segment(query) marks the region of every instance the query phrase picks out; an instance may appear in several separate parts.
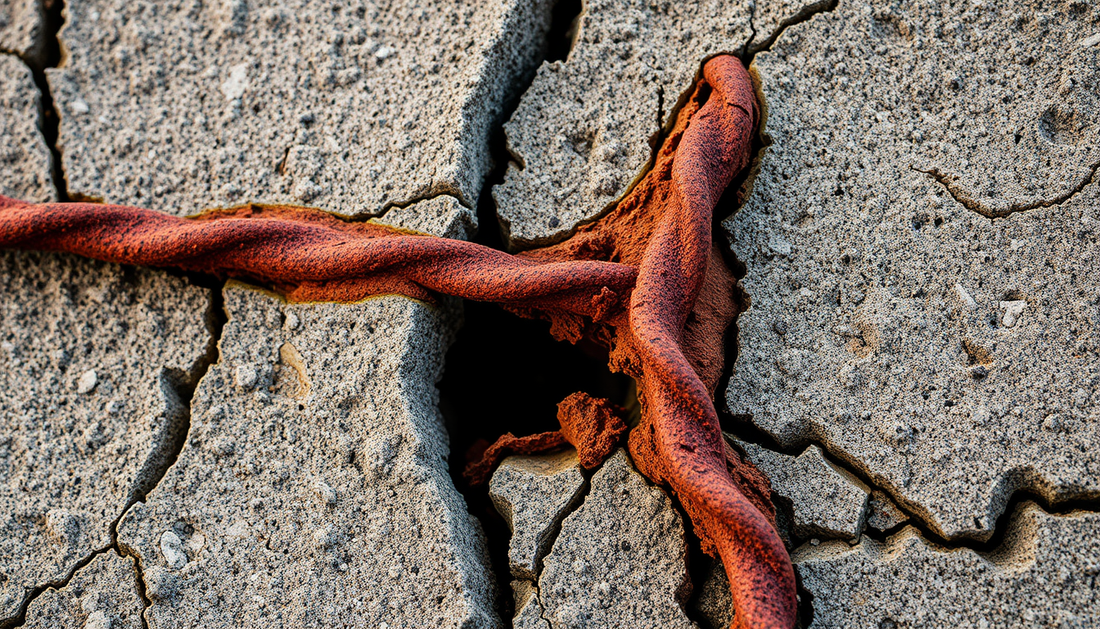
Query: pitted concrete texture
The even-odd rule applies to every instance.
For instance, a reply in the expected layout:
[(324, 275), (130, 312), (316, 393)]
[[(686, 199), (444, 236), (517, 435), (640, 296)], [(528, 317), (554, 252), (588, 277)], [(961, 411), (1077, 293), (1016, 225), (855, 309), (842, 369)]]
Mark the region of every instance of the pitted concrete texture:
[[(45, 18), (42, 0), (0, 0), (0, 52), (14, 54), (40, 68), (44, 61), (43, 56), (45, 48)], [(7, 69), (3, 68), (4, 72), (0, 76), (8, 77)]]
[(804, 547), (792, 554), (805, 588), (813, 594), (814, 628), (829, 629), (944, 627), (1021, 628), (1060, 627), (1094, 627), (1100, 625), (1097, 575), (1100, 570), (1100, 516), (1093, 514), (1048, 515), (1032, 503), (1024, 503), (1013, 517), (1005, 540), (993, 553), (979, 553), (966, 549), (945, 550), (922, 539), (910, 526), (881, 543), (867, 537), (854, 547), (836, 542)]
[(119, 526), (119, 545), (140, 558), (153, 606), (146, 612), (153, 627), (304, 627), (357, 626), (498, 628), (493, 602), (494, 585), (480, 527), (467, 511), (447, 472), (448, 447), (435, 388), (456, 315), (393, 295), (349, 305), (325, 304), (287, 305), (275, 297), (233, 283), (224, 290), (228, 320), (219, 344), (220, 357), (199, 384), (193, 401), (190, 433), (177, 461), (149, 498), (129, 511)]
[(573, 46), (566, 60), (543, 64), (505, 129), (512, 158), (503, 184), (493, 188), (500, 219), (512, 247), (523, 247), (564, 239), (579, 223), (593, 219), (617, 202), (648, 165), (663, 128), (670, 128), (676, 104), (690, 92), (702, 61), (719, 53), (741, 53), (755, 34), (763, 41), (788, 17), (798, 13), (803, 4), (783, 1), (753, 24), (753, 10), (772, 3), (768, 0), (708, 0), (704, 2), (678, 3), (667, 0), (591, 0), (584, 3)]
[(402, 207), (393, 207), (377, 220), (382, 223), (395, 227), (447, 238), (467, 240), (477, 232), (477, 221), (474, 212), (460, 203), (454, 196), (442, 195)]
[(548, 556), (538, 583), (538, 595), (551, 629), (572, 629), (584, 627), (693, 628), (682, 606), (691, 592), (686, 566), (686, 545), (682, 520), (664, 491), (650, 485), (634, 468), (626, 452), (620, 449), (606, 461), (590, 480), (590, 490), (582, 505), (566, 518)]
[(41, 113), (40, 95), (34, 83), (30, 69), (18, 58), (12, 55), (0, 53), (0, 195), (35, 202), (53, 201), (57, 198), (51, 177), (51, 154), (39, 130)]
[(486, 143), (511, 91), (533, 68), (549, 26), (549, 1), (506, 0), (460, 3), (414, 0), (317, 4), (300, 0), (229, 0), (213, 3), (165, 3), (124, 0), (72, 0), (66, 3), (66, 24), (59, 35), (68, 54), (62, 69), (48, 71), (50, 86), (61, 115), (60, 144), (71, 194), (155, 208), (182, 215), (249, 202), (303, 204), (346, 215), (378, 215), (389, 207), (447, 193), (473, 208), (490, 161)]
[[(834, 10), (787, 29), (771, 51), (756, 56), (770, 139), (746, 206), (725, 223), (735, 253), (748, 269), (742, 282), (753, 303), (739, 319), (741, 349), (726, 396), (731, 413), (744, 414), (788, 448), (814, 441), (889, 493), (943, 537), (988, 538), (1013, 492), (1027, 488), (1052, 501), (1100, 494), (1100, 275), (1100, 180), (1059, 201), (1089, 178), (1100, 155), (1097, 101), (1100, 96), (1100, 8), (1086, 3), (992, 2), (950, 5), (926, 1), (892, 8), (845, 0)], [(942, 183), (915, 168), (940, 170), (968, 197), (993, 210), (1013, 203), (1060, 202), (992, 221), (955, 200)], [(1060, 122), (1052, 128), (1046, 112), (1057, 110)]]
[(539, 601), (535, 587), (530, 581), (522, 580), (512, 581), (512, 587), (515, 611), (512, 623), (513, 629), (551, 629), (550, 625), (543, 615), (544, 611)]
[(140, 594), (134, 560), (128, 557), (122, 557), (111, 550), (96, 556), (88, 565), (76, 571), (73, 577), (64, 587), (47, 589), (28, 606), (24, 629), (143, 629), (141, 616), (144, 606)]
[(512, 456), (505, 459), (491, 477), (489, 495), (496, 509), (509, 524), (512, 534), (509, 544), (509, 563), (511, 574), (517, 578), (535, 580), (541, 568), (541, 563), (564, 519), (582, 497), (586, 482), (575, 450), (571, 449), (558, 454), (541, 456)]
[(16, 616), (31, 590), (64, 581), (83, 559), (111, 544), (111, 527), (128, 505), (146, 492), (164, 471), (173, 442), (186, 430), (187, 410), (180, 403), (179, 391), (193, 381), (210, 339), (204, 321), (210, 294), (164, 273), (93, 262), (69, 256), (2, 251), (0, 259), (0, 377), (0, 541), (0, 626)]
[(734, 616), (728, 578), (725, 573), (723, 564), (717, 560), (712, 560), (705, 579), (694, 600), (692, 606), (704, 629), (729, 629)]
[(796, 457), (780, 454), (750, 443), (739, 443), (750, 461), (768, 477), (774, 494), (789, 502), (793, 512), (793, 534), (804, 539), (816, 535), (854, 540), (859, 536), (867, 513), (869, 490), (861, 481), (827, 461), (818, 447), (812, 446)]
[(909, 519), (885, 493), (877, 490), (872, 492), (868, 504), (866, 523), (869, 528), (879, 531), (890, 531), (905, 522)]

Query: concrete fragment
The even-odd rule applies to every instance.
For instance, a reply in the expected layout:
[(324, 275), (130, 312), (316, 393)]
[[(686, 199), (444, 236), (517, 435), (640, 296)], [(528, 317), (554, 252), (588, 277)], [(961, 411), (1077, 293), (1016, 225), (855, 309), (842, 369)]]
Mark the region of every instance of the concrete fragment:
[(748, 459), (769, 478), (774, 493), (792, 504), (794, 535), (804, 538), (816, 535), (854, 539), (858, 537), (866, 516), (869, 490), (861, 481), (827, 461), (818, 446), (810, 446), (797, 457), (787, 456), (750, 443), (739, 443), (746, 453)]
[(706, 577), (693, 604), (697, 617), (701, 619), (705, 629), (729, 629), (734, 615), (728, 580), (721, 560), (713, 560)]
[[(195, 391), (189, 437), (175, 464), (147, 500), (131, 509), (119, 525), (119, 544), (141, 560), (149, 585), (149, 624), (159, 627), (320, 627), (353, 625), (401, 627), (499, 627), (492, 600), (493, 585), (482, 534), (447, 474), (447, 439), (438, 413), (436, 384), (454, 323), (453, 313), (395, 296), (372, 298), (356, 304), (286, 304), (278, 298), (232, 283), (224, 291), (228, 320), (219, 344), (220, 356)], [(238, 386), (240, 366), (248, 366), (248, 387)]]
[(158, 207), (179, 215), (251, 202), (303, 204), (350, 216), (380, 215), (388, 208), (443, 194), (457, 197), (467, 207), (474, 207), (490, 160), (487, 146), (490, 132), (517, 83), (529, 75), (548, 31), (550, 2), (509, 0), (442, 4), (425, 0), (323, 4), (269, 0), (190, 4), (136, 3), (129, 0), (75, 0), (66, 3), (66, 25), (60, 36), (68, 57), (63, 67), (46, 71), (61, 116), (60, 139), (70, 193), (113, 202)]
[(691, 590), (686, 568), (686, 546), (681, 518), (663, 491), (650, 485), (634, 468), (625, 452), (619, 449), (591, 478), (589, 493), (582, 505), (565, 519), (551, 552), (546, 558), (538, 587), (538, 595), (552, 629), (588, 627), (689, 628), (693, 626), (681, 607)]
[(880, 531), (890, 531), (908, 520), (908, 516), (902, 511), (897, 506), (885, 493), (876, 490), (872, 492), (869, 500), (866, 521), (868, 527)]
[(538, 599), (536, 587), (529, 581), (523, 580), (514, 580), (512, 586), (515, 612), (512, 625), (514, 629), (551, 629), (550, 625), (544, 617), (542, 607)]
[(690, 92), (702, 61), (719, 53), (740, 53), (754, 36), (753, 11), (775, 3), (767, 18), (755, 22), (755, 32), (763, 40), (786, 18), (812, 2), (760, 0), (710, 0), (700, 3), (629, 0), (595, 0), (584, 3), (574, 44), (567, 59), (543, 64), (505, 128), (513, 160), (502, 183), (493, 192), (510, 246), (519, 248), (563, 239), (580, 223), (593, 219), (615, 203), (644, 172), (663, 129), (670, 128), (676, 104)]
[(522, 579), (536, 579), (541, 568), (542, 559), (549, 550), (562, 521), (581, 498), (585, 485), (585, 479), (575, 450), (571, 449), (561, 453), (541, 456), (511, 456), (505, 459), (494, 473), (489, 484), (489, 495), (496, 509), (508, 523), (513, 533), (509, 543), (509, 564), (512, 575)]
[[(203, 290), (161, 272), (110, 265), (62, 255), (0, 251), (0, 389), (0, 557), (0, 626), (14, 618), (31, 590), (62, 581), (93, 552), (111, 545), (111, 526), (127, 506), (151, 488), (166, 467), (173, 443), (186, 428), (187, 410), (181, 403), (178, 391), (194, 377), (210, 338), (204, 324), (209, 295)], [(96, 374), (94, 387), (85, 386), (89, 372)]]
[(402, 207), (392, 207), (377, 221), (395, 227), (447, 238), (467, 240), (475, 235), (478, 227), (475, 212), (464, 206), (454, 197), (449, 195), (442, 195)]
[[(739, 319), (740, 351), (725, 399), (731, 412), (746, 415), (786, 447), (814, 441), (855, 465), (944, 537), (987, 538), (1014, 491), (1030, 490), (1052, 501), (1100, 493), (1100, 325), (1100, 294), (1095, 271), (1100, 254), (1100, 180), (1087, 183), (1100, 159), (1100, 118), (1100, 48), (1077, 45), (1095, 32), (1096, 6), (1032, 1), (945, 5), (929, 1), (889, 7), (853, 0), (786, 30), (771, 50), (756, 56), (770, 139), (745, 207), (725, 223), (736, 257), (746, 265), (745, 287), (753, 304)], [(778, 236), (793, 245), (790, 256), (776, 256), (766, 244)], [(1010, 327), (1001, 301), (1028, 304)], [(773, 329), (779, 319), (788, 325), (783, 335)]]
[(46, 33), (44, 8), (42, 0), (0, 0), (0, 52), (14, 54), (39, 68), (44, 64), (45, 40)]
[[(22, 200), (38, 202), (52, 201), (57, 198), (51, 177), (51, 158), (49, 150), (39, 130), (40, 118), (40, 95), (34, 83), (30, 69), (15, 56), (0, 52), (0, 194)], [(0, 2), (0, 12), (5, 7)]]
[(1045, 513), (1033, 503), (1024, 503), (1013, 517), (1006, 538), (994, 553), (979, 553), (966, 549), (946, 549), (933, 546), (909, 526), (883, 543), (865, 537), (854, 547), (839, 543), (826, 543), (816, 547), (805, 547), (792, 554), (804, 586), (813, 594), (814, 628), (945, 627), (1088, 627), (1100, 625), (1100, 609), (1095, 605), (1097, 593), (1096, 575), (1100, 567), (1100, 517), (1096, 513), (1055, 516)]
[(141, 617), (144, 606), (139, 590), (136, 569), (133, 559), (108, 551), (97, 556), (87, 565), (76, 571), (72, 578), (64, 587), (47, 589), (31, 602), (26, 613), (25, 629), (140, 629), (144, 626)]

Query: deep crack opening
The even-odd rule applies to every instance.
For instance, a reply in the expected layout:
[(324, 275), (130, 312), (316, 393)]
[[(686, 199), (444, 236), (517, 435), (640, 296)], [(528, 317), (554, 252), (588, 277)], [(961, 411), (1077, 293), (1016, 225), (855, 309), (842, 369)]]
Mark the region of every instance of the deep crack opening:
[(61, 153), (58, 147), (58, 141), (60, 121), (59, 112), (53, 99), (45, 72), (46, 68), (58, 68), (62, 60), (59, 32), (64, 24), (63, 12), (65, 5), (64, 0), (44, 0), (45, 16), (45, 43), (41, 64), (25, 60), (31, 68), (33, 79), (39, 91), (41, 112), (40, 130), (51, 155), (51, 175), (59, 203), (71, 201), (67, 188)]

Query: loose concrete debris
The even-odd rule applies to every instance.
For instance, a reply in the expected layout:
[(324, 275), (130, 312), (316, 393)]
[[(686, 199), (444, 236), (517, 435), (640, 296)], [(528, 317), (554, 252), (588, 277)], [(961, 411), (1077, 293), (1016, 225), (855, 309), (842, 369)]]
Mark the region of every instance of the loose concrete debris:
[[(43, 4), (40, 0), (0, 0), (0, 52), (14, 54), (39, 68), (44, 64), (45, 38), (45, 18)], [(8, 73), (4, 72), (0, 77), (9, 77)]]
[[(753, 305), (740, 319), (740, 351), (725, 399), (731, 412), (746, 415), (786, 447), (812, 440), (850, 461), (942, 536), (987, 538), (1014, 491), (1026, 488), (1054, 501), (1100, 492), (1100, 326), (1100, 292), (1094, 270), (1100, 255), (1100, 181), (1088, 182), (1100, 155), (1100, 99), (1096, 87), (1100, 48), (1076, 45), (1096, 32), (1100, 9), (1083, 3), (993, 2), (946, 5), (930, 1), (888, 7), (852, 0), (785, 31), (771, 50), (756, 56), (770, 139), (745, 207), (725, 223), (735, 255), (747, 266), (743, 283)], [(791, 244), (789, 256), (776, 256), (767, 245), (776, 237)]]
[(534, 580), (541, 568), (541, 560), (549, 550), (562, 521), (580, 499), (586, 484), (576, 452), (571, 449), (562, 453), (542, 456), (512, 456), (505, 459), (492, 476), (489, 487), (489, 494), (498, 512), (507, 520), (513, 533), (509, 545), (509, 564), (512, 575), (518, 578)]
[(739, 443), (750, 461), (769, 478), (774, 494), (790, 502), (793, 509), (793, 533), (800, 538), (823, 536), (854, 540), (859, 536), (866, 516), (869, 494), (869, 490), (861, 481), (827, 461), (818, 446), (810, 446), (797, 457), (786, 456), (749, 443)]
[(140, 629), (144, 627), (141, 617), (144, 606), (140, 593), (134, 560), (109, 551), (98, 555), (87, 565), (76, 571), (71, 580), (61, 588), (50, 587), (29, 604), (24, 629)]
[[(0, 52), (0, 194), (24, 200), (45, 202), (57, 200), (51, 177), (51, 158), (49, 150), (38, 128), (40, 117), (40, 95), (34, 83), (30, 69), (15, 56)], [(5, 9), (5, 5), (0, 0), (0, 16)], [(0, 51), (4, 47), (0, 39)], [(0, 27), (0, 38), (4, 31)]]
[(201, 381), (193, 399), (191, 428), (179, 458), (147, 500), (131, 509), (119, 524), (119, 545), (140, 559), (148, 584), (150, 624), (159, 627), (229, 627), (250, 626), (323, 627), (348, 624), (397, 627), (499, 627), (492, 600), (493, 584), (481, 531), (448, 477), (446, 438), (438, 412), (435, 385), (454, 323), (453, 313), (398, 297), (375, 298), (351, 305), (324, 304), (288, 305), (274, 297), (232, 283), (224, 292), (228, 320), (221, 339), (219, 360)]
[(782, 22), (813, 2), (710, 0), (704, 3), (630, 2), (623, 0), (586, 1), (577, 26), (576, 40), (567, 59), (544, 64), (505, 128), (514, 162), (509, 166), (504, 183), (494, 188), (498, 211), (512, 247), (522, 247), (564, 239), (578, 223), (593, 219), (618, 200), (641, 174), (651, 157), (661, 129), (671, 127), (674, 107), (685, 92), (689, 94), (701, 62), (719, 53), (740, 52), (754, 37), (763, 42)]
[(0, 252), (0, 357), (6, 367), (0, 371), (0, 573), (8, 576), (0, 581), (0, 626), (15, 617), (32, 589), (63, 581), (83, 559), (111, 544), (111, 527), (128, 504), (150, 489), (167, 465), (172, 443), (186, 427), (187, 411), (177, 392), (194, 376), (210, 340), (204, 322), (209, 296), (204, 290), (159, 272), (115, 266), (54, 254)]
[(538, 595), (552, 629), (625, 626), (645, 628), (693, 627), (681, 605), (691, 592), (686, 567), (686, 546), (681, 518), (663, 491), (649, 485), (633, 467), (625, 451), (619, 450), (592, 476), (590, 491), (583, 504), (565, 519), (538, 582)]
[(343, 214), (376, 216), (387, 208), (443, 194), (453, 195), (467, 207), (475, 207), (483, 178), (489, 167), (488, 138), (510, 93), (532, 69), (549, 27), (550, 1), (509, 1), (442, 4), (411, 0), (381, 6), (363, 1), (322, 6), (302, 0), (188, 4), (134, 3), (127, 0), (73, 0), (66, 3), (66, 24), (59, 37), (68, 55), (63, 68), (47, 70), (48, 80), (61, 115), (60, 141), (70, 193), (125, 204), (154, 207), (182, 215), (249, 202), (304, 204)]
[(1013, 517), (1005, 540), (994, 553), (982, 554), (966, 549), (944, 550), (922, 539), (915, 529), (909, 526), (883, 543), (865, 537), (854, 547), (835, 542), (803, 547), (792, 555), (806, 588), (813, 593), (814, 628), (939, 627), (1091, 627), (1100, 624), (1096, 576), (1100, 566), (1100, 515), (1077, 513), (1061, 516), (1048, 515), (1033, 503), (1024, 503)]

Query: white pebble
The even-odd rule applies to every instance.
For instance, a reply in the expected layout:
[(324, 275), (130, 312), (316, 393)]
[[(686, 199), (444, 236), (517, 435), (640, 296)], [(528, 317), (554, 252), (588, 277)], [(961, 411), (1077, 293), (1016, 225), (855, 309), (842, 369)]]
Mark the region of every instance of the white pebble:
[(177, 570), (183, 567), (188, 561), (187, 557), (183, 550), (183, 541), (172, 531), (165, 531), (160, 538), (160, 549), (168, 567), (173, 570)]
[(79, 378), (77, 382), (77, 389), (79, 394), (86, 394), (94, 390), (97, 384), (97, 375), (95, 370), (86, 370)]
[(999, 307), (1005, 310), (1002, 320), (1002, 324), (1006, 327), (1014, 327), (1018, 321), (1026, 307), (1028, 302), (1021, 300), (1015, 301), (1003, 301), (999, 302)]

